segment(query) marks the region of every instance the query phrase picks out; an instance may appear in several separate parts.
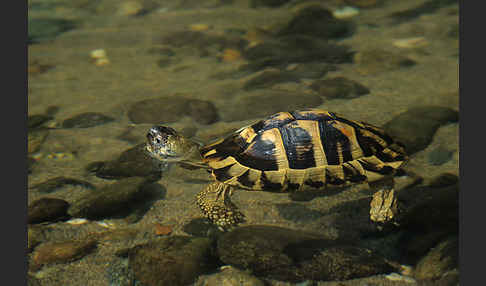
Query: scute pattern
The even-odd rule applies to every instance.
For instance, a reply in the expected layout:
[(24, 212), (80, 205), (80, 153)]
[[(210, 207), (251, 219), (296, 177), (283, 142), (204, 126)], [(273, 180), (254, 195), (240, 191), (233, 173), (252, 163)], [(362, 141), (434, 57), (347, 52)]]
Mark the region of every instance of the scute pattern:
[(396, 142), (379, 128), (370, 124), (343, 118), (334, 113), (321, 110), (303, 110), (299, 111), (277, 113), (252, 125), (240, 129), (231, 135), (201, 149), (203, 159), (211, 169), (216, 180), (231, 185), (250, 190), (283, 191), (287, 190), (320, 189), (332, 184), (338, 186), (347, 184), (378, 180), (393, 173), (407, 158), (402, 145)]

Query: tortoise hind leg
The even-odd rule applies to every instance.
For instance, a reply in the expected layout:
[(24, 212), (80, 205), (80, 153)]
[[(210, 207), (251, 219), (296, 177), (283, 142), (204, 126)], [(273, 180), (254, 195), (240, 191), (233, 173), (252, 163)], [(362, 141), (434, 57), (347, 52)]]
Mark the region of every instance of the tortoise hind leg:
[(197, 203), (204, 215), (206, 217), (219, 227), (225, 230), (230, 228), (244, 221), (244, 216), (230, 200), (231, 190), (232, 187), (218, 182), (210, 183), (204, 190), (197, 194)]
[(375, 222), (379, 223), (383, 223), (392, 222), (398, 213), (399, 209), (395, 191), (394, 188), (394, 182), (393, 178), (386, 178), (380, 181), (372, 183), (369, 183), (370, 187), (379, 190), (374, 193), (373, 198), (370, 204), (370, 219)]

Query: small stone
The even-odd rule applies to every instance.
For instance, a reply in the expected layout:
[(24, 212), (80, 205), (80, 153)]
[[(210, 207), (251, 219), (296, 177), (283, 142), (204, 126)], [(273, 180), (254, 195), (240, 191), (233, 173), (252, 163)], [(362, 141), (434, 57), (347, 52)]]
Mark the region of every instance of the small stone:
[(410, 38), (394, 40), (392, 44), (396, 47), (401, 48), (415, 48), (424, 47), (428, 45), (429, 44), (427, 40), (423, 37), (412, 37), (414, 38)]
[(431, 151), (428, 155), (428, 160), (430, 164), (438, 166), (444, 164), (449, 161), (452, 157), (453, 153), (454, 152), (447, 149), (447, 148), (443, 146), (439, 146)]
[(210, 26), (206, 24), (198, 23), (200, 24), (191, 24), (189, 27), (190, 30), (195, 31), (205, 31), (209, 30)]
[(349, 99), (356, 98), (369, 93), (369, 89), (363, 85), (355, 81), (342, 77), (334, 77), (336, 78), (331, 78), (317, 81), (313, 82), (310, 87), (317, 92), (321, 96), (325, 97), (329, 99), (334, 99), (338, 98)]
[(158, 223), (155, 223), (154, 226), (154, 233), (157, 235), (167, 235), (171, 233), (172, 233), (173, 227), (174, 226), (168, 225), (162, 225)]
[(95, 60), (95, 65), (100, 66), (108, 65), (110, 62), (111, 61), (107, 58), (100, 58)]
[(62, 128), (87, 128), (105, 124), (112, 122), (114, 119), (103, 114), (94, 112), (86, 112), (88, 113), (83, 113), (67, 119), (62, 122)]
[(384, 130), (391, 136), (405, 145), (407, 153), (410, 155), (426, 148), (432, 141), (434, 135), (438, 128), (443, 125), (448, 123), (457, 122), (459, 116), (457, 111), (446, 107), (436, 106), (420, 106), (418, 107), (414, 107), (398, 115), (388, 122), (383, 126)]
[(127, 208), (130, 203), (141, 196), (143, 191), (142, 185), (146, 183), (146, 179), (139, 177), (131, 177), (127, 178), (121, 179), (115, 183), (106, 186), (94, 192), (87, 193), (83, 196), (72, 203), (68, 210), (68, 214), (73, 217), (84, 218), (95, 220), (104, 218), (118, 213)]
[(225, 62), (232, 62), (236, 61), (241, 60), (242, 56), (240, 52), (238, 50), (232, 49), (226, 49), (223, 51), (222, 60)]
[(95, 49), (90, 52), (90, 57), (94, 59), (106, 58), (107, 56), (107, 54), (105, 50), (103, 49)]
[(302, 7), (290, 21), (276, 32), (276, 36), (300, 35), (299, 36), (305, 35), (322, 39), (329, 39), (342, 38), (350, 35), (352, 30), (350, 24), (344, 21), (335, 18), (332, 12), (319, 5), (311, 5)]
[(117, 15), (122, 16), (133, 16), (143, 14), (145, 11), (144, 7), (141, 2), (135, 1), (125, 1), (121, 3), (116, 12)]
[(205, 237), (209, 236), (210, 233), (214, 233), (221, 232), (218, 228), (207, 219), (205, 218), (198, 218), (192, 220), (183, 227), (183, 231), (193, 236)]
[(408, 283), (416, 283), (415, 279), (414, 279), (411, 277), (406, 276), (398, 274), (399, 273), (390, 273), (392, 274), (385, 275), (385, 278), (391, 281), (398, 281)]
[(53, 68), (54, 68), (54, 65), (48, 64), (43, 64), (36, 60), (29, 62), (28, 66), (28, 70), (27, 70), (29, 75), (35, 75), (44, 73)]
[(28, 223), (33, 224), (50, 221), (56, 221), (63, 218), (67, 218), (67, 210), (69, 206), (69, 203), (61, 199), (53, 198), (41, 198), (29, 204), (28, 209)]
[(27, 226), (28, 230), (28, 249), (30, 253), (34, 248), (45, 240), (44, 234), (43, 234), (42, 230), (38, 227), (37, 227), (29, 225)]
[(333, 16), (338, 19), (345, 19), (353, 17), (359, 14), (359, 9), (353, 7), (347, 6), (340, 8), (333, 11)]
[(86, 241), (76, 241), (54, 242), (47, 242), (42, 244), (35, 248), (31, 258), (31, 265), (34, 270), (37, 270), (44, 265), (52, 264), (57, 263), (64, 263), (71, 262), (75, 260), (79, 259), (85, 256), (91, 252), (96, 248), (96, 241), (92, 240)]
[(68, 224), (73, 225), (80, 225), (85, 224), (89, 222), (89, 220), (82, 218), (73, 218), (75, 219), (71, 219), (65, 222)]

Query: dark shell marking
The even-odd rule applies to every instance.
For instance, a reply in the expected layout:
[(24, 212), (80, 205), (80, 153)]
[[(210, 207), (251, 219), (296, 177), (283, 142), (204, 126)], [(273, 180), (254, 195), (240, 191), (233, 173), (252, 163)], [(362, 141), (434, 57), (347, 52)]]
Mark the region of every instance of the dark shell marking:
[(407, 158), (402, 145), (395, 141), (376, 126), (343, 118), (331, 112), (318, 110), (303, 110), (291, 112), (281, 112), (273, 115), (250, 126), (240, 129), (227, 137), (202, 148), (201, 154), (205, 162), (209, 165), (216, 180), (231, 185), (246, 189), (272, 191), (284, 191), (288, 189), (318, 189), (331, 185), (339, 186), (353, 183), (372, 182), (393, 174)]

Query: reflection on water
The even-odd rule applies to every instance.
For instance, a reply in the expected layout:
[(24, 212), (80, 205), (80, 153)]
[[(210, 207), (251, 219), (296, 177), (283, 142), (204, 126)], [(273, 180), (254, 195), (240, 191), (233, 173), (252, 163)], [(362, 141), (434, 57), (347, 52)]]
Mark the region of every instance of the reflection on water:
[[(458, 280), (458, 80), (459, 12), (458, 0), (334, 0), (312, 1), (268, 0), (203, 1), (111, 0), (29, 0), (28, 23), (28, 116), (29, 283), (47, 285), (131, 285), (232, 285), (240, 280), (249, 285), (411, 285), (434, 281), (439, 285), (456, 285)], [(380, 127), (405, 145), (410, 159), (395, 179), (396, 197), (400, 211), (393, 223), (375, 224), (368, 215), (374, 189), (362, 184), (310, 194), (293, 194), (236, 190), (231, 197), (245, 215), (245, 224), (225, 233), (205, 219), (195, 203), (196, 195), (213, 181), (207, 171), (184, 164), (163, 168), (145, 150), (146, 133), (155, 123), (170, 126), (186, 137), (207, 144), (274, 113), (309, 108), (333, 111), (348, 119), (364, 121)]]

